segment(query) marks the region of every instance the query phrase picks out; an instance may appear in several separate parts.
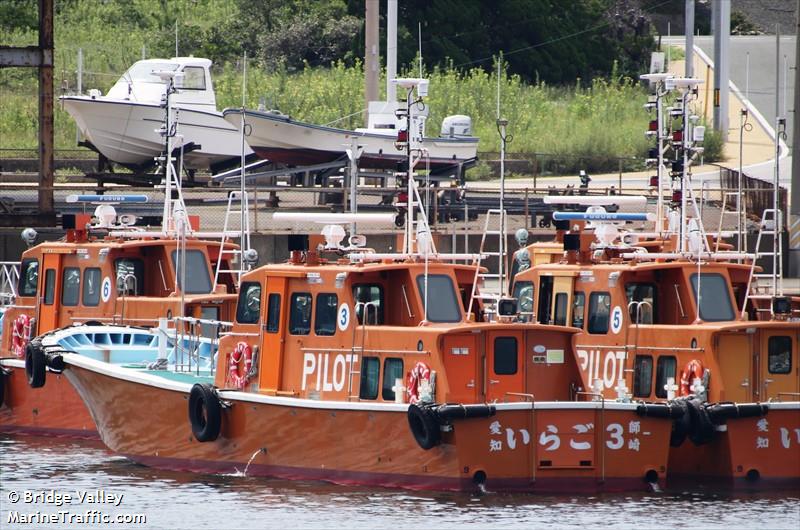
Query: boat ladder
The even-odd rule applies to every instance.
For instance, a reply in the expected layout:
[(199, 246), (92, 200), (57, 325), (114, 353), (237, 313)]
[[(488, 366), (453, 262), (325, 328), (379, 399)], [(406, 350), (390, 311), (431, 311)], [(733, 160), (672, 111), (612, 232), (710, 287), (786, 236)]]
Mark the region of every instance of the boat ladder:
[[(759, 231), (754, 249), (755, 257), (748, 282), (748, 291), (747, 301), (756, 300), (770, 300), (777, 296), (782, 296), (783, 292), (781, 283), (782, 277), (782, 242), (781, 235), (782, 211), (774, 209), (765, 209), (759, 226)], [(757, 273), (756, 268), (764, 257), (771, 259), (771, 272), (763, 273)], [(757, 311), (769, 311), (772, 315), (772, 304), (767, 308), (756, 308)], [(762, 250), (763, 244), (767, 244), (766, 248)]]
[[(719, 246), (722, 239), (723, 227), (724, 219), (728, 216), (735, 216), (737, 233), (737, 243), (736, 252), (745, 252), (747, 248), (747, 234), (745, 222), (746, 216), (745, 205), (742, 195), (738, 192), (724, 192), (723, 194), (719, 224), (714, 252), (719, 252)], [(736, 206), (734, 210), (727, 210), (728, 204)]]
[[(250, 239), (249, 192), (231, 191), (228, 197), (228, 201), (216, 269), (214, 280), (214, 291), (219, 284), (220, 275), (227, 273), (232, 275), (235, 279), (237, 287), (240, 283), (242, 275), (249, 270)], [(231, 232), (235, 230), (236, 223), (241, 233), (240, 237), (239, 248), (226, 248), (226, 244), (232, 241)], [(231, 257), (227, 269), (222, 269), (225, 256)], [(233, 263), (238, 257), (238, 268), (233, 268)]]
[[(475, 272), (469, 306), (467, 313), (468, 315), (472, 313), (475, 300), (491, 303), (493, 305), (484, 311), (491, 316), (496, 313), (499, 302), (505, 295), (505, 290), (506, 230), (506, 211), (502, 209), (488, 209), (485, 220), (478, 258), (475, 262)], [(483, 258), (497, 257), (498, 266), (496, 273), (481, 272)], [(487, 236), (498, 235), (498, 242), (497, 251), (487, 251)], [(499, 229), (489, 229), (492, 227), (491, 220), (493, 216), (499, 217)], [(484, 287), (479, 290), (479, 284)]]
[(16, 297), (16, 290), (19, 282), (20, 268), (20, 262), (0, 262), (0, 306), (13, 304)]

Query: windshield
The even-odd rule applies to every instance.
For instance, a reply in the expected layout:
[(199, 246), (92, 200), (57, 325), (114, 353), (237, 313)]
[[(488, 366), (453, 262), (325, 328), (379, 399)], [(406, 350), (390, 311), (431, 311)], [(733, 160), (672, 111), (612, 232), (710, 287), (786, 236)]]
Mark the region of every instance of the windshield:
[(155, 71), (174, 71), (178, 68), (177, 64), (165, 62), (164, 63), (142, 62), (136, 62), (122, 77), (127, 81), (145, 82), (152, 83), (165, 84), (165, 81), (151, 72)]
[(195, 250), (186, 250), (185, 254), (186, 272), (186, 287), (184, 288), (182, 284), (181, 271), (178, 250), (172, 251), (172, 258), (179, 287), (183, 289), (185, 293), (192, 294), (205, 294), (210, 293), (212, 288), (208, 265), (205, 255), (202, 251), (194, 249)]
[[(427, 320), (431, 322), (461, 322), (461, 314), (458, 304), (458, 300), (452, 280), (448, 275), (437, 275), (429, 274), (428, 279), (427, 291), (428, 297), (427, 316)], [(418, 288), (424, 305), (425, 304), (426, 294), (425, 275), (418, 275), (417, 280)]]
[[(699, 307), (699, 313), (700, 319), (710, 322), (713, 321), (728, 321), (734, 319), (734, 312), (730, 297), (727, 283), (725, 278), (720, 273), (707, 273), (699, 274), (695, 273), (691, 277), (692, 292), (696, 302)], [(699, 297), (698, 294), (698, 282), (699, 284)]]

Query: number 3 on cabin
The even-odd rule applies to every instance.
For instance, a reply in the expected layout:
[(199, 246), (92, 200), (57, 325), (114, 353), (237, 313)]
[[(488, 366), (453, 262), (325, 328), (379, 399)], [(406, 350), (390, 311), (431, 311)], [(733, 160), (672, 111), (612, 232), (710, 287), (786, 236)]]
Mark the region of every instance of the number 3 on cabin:
[(348, 328), (350, 319), (350, 311), (349, 306), (346, 302), (340, 305), (338, 312), (337, 324), (340, 331), (344, 331)]

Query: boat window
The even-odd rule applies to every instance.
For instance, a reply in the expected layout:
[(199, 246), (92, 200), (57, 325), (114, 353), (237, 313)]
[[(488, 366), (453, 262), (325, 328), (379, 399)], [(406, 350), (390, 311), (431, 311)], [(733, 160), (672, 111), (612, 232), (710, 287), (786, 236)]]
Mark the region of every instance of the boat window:
[(268, 310), (266, 331), (269, 333), (277, 333), (279, 330), (281, 302), (281, 295), (277, 293), (270, 293), (268, 297)]
[(237, 309), (236, 318), (237, 322), (251, 324), (258, 323), (260, 318), (261, 293), (262, 289), (261, 284), (257, 282), (243, 282), (240, 291), (237, 304)]
[(147, 82), (150, 83), (165, 84), (164, 80), (152, 72), (157, 71), (174, 71), (178, 68), (178, 64), (163, 62), (165, 63), (150, 63), (136, 63), (123, 75), (123, 79), (127, 81)]
[(608, 332), (610, 309), (610, 295), (606, 292), (595, 292), (590, 294), (588, 316), (588, 332), (594, 334), (604, 334)]
[(56, 271), (53, 269), (47, 269), (45, 272), (45, 274), (44, 304), (48, 305), (52, 305), (54, 303), (55, 295), (55, 285)]
[(65, 306), (74, 306), (78, 305), (80, 293), (80, 269), (76, 267), (67, 267), (63, 269), (62, 276), (62, 284), (61, 303)]
[(792, 349), (792, 341), (790, 336), (770, 336), (768, 342), (768, 369), (770, 374), (787, 374), (791, 373), (792, 363), (791, 355)]
[(363, 357), (361, 365), (361, 374), (359, 395), (360, 399), (368, 399), (373, 400), (377, 398), (378, 392), (380, 361), (378, 357)]
[(585, 293), (581, 292), (575, 292), (573, 296), (572, 326), (578, 328), (583, 328), (584, 322)]
[(196, 90), (205, 90), (206, 86), (205, 79), (205, 72), (202, 67), (192, 66), (188, 66), (183, 69), (184, 75), (183, 84), (181, 89)]
[(518, 369), (517, 340), (515, 337), (496, 337), (494, 341), (494, 373), (497, 375), (512, 375), (516, 374)]
[(338, 302), (338, 296), (334, 293), (322, 293), (317, 296), (316, 312), (314, 324), (315, 334), (319, 336), (331, 336), (335, 334), (336, 326), (336, 317)]
[[(430, 274), (426, 277), (428, 281), (427, 290), (430, 295), (427, 306), (427, 312), (426, 319), (431, 322), (461, 322), (461, 312), (459, 308), (458, 300), (452, 280), (449, 276), (441, 274)], [(417, 284), (423, 304), (425, 306), (426, 286), (425, 284), (426, 278), (424, 274), (417, 275)]]
[(673, 356), (660, 356), (657, 361), (656, 376), (656, 382), (655, 395), (660, 398), (667, 398), (667, 390), (664, 388), (669, 378), (673, 378), (673, 384), (677, 383), (677, 359)]
[(95, 306), (99, 305), (101, 284), (101, 268), (85, 268), (83, 275), (83, 281), (82, 304), (85, 306)]
[(567, 318), (568, 297), (567, 293), (556, 293), (555, 304), (554, 324), (557, 325), (565, 326)]
[(633, 391), (635, 397), (649, 397), (651, 393), (653, 361), (651, 356), (636, 355), (634, 365), (634, 386)]
[(205, 255), (201, 250), (193, 249), (185, 250), (186, 275), (186, 287), (184, 289), (181, 283), (181, 274), (179, 254), (177, 250), (172, 251), (172, 257), (179, 288), (183, 289), (186, 294), (206, 294), (211, 292), (212, 288), (208, 262)]
[(38, 281), (38, 274), (39, 262), (35, 259), (26, 259), (22, 261), (18, 285), (18, 290), (19, 296), (35, 296), (37, 291)]
[(295, 335), (308, 335), (310, 331), (312, 308), (312, 297), (310, 293), (293, 293), (291, 297), (291, 306), (289, 328), (289, 333)]
[(637, 322), (637, 306), (639, 307), (638, 312), (638, 323), (643, 324), (652, 324), (656, 307), (656, 285), (649, 283), (630, 283), (625, 285), (626, 291), (626, 296), (631, 322)]
[(142, 260), (138, 258), (120, 258), (115, 260), (116, 282), (118, 292), (127, 294), (144, 295), (144, 265)]
[(549, 324), (551, 315), (550, 314), (553, 292), (553, 277), (540, 277), (538, 309), (537, 312), (537, 319), (539, 323)]
[(393, 389), (397, 379), (404, 380), (404, 373), (403, 360), (399, 358), (386, 358), (384, 361), (384, 371), (382, 391), (382, 399), (385, 401), (395, 401), (395, 392)]
[(530, 321), (533, 316), (533, 296), (534, 292), (533, 283), (530, 281), (516, 281), (513, 286), (512, 296), (518, 300), (518, 307), (522, 320)]
[[(221, 330), (219, 324), (213, 323), (201, 323), (200, 326), (202, 337), (210, 339), (218, 339)], [(219, 306), (201, 306), (201, 319), (217, 322), (220, 320), (220, 310)]]
[(380, 325), (384, 324), (384, 296), (383, 287), (378, 284), (359, 284), (353, 286), (353, 298), (355, 302), (355, 311), (359, 324), (363, 324), (363, 315), (366, 313), (368, 317), (367, 324)]
[[(719, 321), (729, 321), (734, 319), (734, 313), (732, 304), (730, 298), (727, 281), (720, 273), (708, 273), (698, 274), (696, 273), (691, 275), (692, 292), (696, 302), (699, 306), (699, 313), (700, 319), (708, 322)], [(699, 281), (699, 303), (698, 300), (698, 279)]]

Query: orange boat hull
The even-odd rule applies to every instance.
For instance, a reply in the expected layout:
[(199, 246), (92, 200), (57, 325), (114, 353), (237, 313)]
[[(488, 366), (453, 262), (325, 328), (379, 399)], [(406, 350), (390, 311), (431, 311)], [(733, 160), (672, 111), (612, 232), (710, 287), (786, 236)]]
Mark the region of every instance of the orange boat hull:
[(4, 377), (4, 395), (3, 404), (0, 408), (0, 432), (12, 432), (28, 434), (82, 438), (98, 438), (95, 425), (83, 401), (64, 375), (48, 372), (46, 386), (33, 390), (28, 384), (23, 361), (5, 359), (1, 365), (11, 373)]
[[(111, 449), (135, 461), (156, 467), (201, 472), (228, 473), (247, 470), (247, 474), (297, 479), (318, 479), (338, 483), (426, 489), (473, 490), (478, 476), (490, 490), (522, 490), (530, 492), (648, 490), (650, 482), (665, 478), (671, 421), (637, 416), (633, 408), (584, 402), (538, 404), (532, 410), (531, 403), (499, 405), (496, 416), (454, 421), (454, 431), (443, 433), (443, 443), (426, 452), (418, 446), (408, 427), (404, 405), (315, 402), (293, 398), (281, 398), (222, 391), (220, 398), (232, 406), (223, 409), (222, 430), (217, 441), (202, 443), (193, 438), (187, 414), (188, 385), (167, 381), (164, 389), (70, 364), (65, 372), (93, 413), (101, 438)], [(573, 426), (591, 425), (589, 432), (577, 433)], [(559, 443), (556, 451), (552, 429), (558, 430)]]

